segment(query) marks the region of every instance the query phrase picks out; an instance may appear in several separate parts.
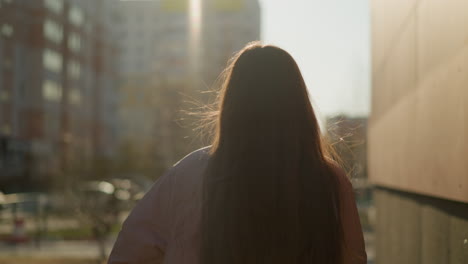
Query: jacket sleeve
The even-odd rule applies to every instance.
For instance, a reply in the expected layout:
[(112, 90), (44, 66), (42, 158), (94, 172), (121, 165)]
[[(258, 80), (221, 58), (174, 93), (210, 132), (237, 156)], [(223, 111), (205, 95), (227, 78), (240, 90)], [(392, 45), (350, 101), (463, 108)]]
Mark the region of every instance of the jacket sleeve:
[(110, 264), (130, 264), (134, 263), (143, 264), (150, 263), (154, 264), (161, 263), (163, 259), (165, 250), (171, 235), (172, 230), (171, 225), (174, 214), (173, 210), (174, 198), (173, 181), (175, 168), (171, 168), (168, 172), (161, 176), (148, 192), (137, 204), (123, 224), (122, 228), (111, 252), (108, 262)]
[(352, 185), (350, 181), (342, 169), (338, 169), (339, 186), (340, 193), (341, 213), (344, 236), (344, 264), (363, 264), (367, 263), (367, 256), (365, 248), (365, 244), (361, 225), (355, 200), (355, 197)]

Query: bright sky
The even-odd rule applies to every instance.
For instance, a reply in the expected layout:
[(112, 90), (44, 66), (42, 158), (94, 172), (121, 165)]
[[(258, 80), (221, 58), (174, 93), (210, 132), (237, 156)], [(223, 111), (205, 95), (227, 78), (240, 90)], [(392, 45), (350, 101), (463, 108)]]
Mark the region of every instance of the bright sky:
[(277, 45), (291, 53), (301, 68), (316, 110), (320, 113), (321, 117), (341, 113), (356, 116), (368, 115), (370, 102), (370, 29), (368, 0), (260, 0), (262, 11), (262, 38), (265, 43)]

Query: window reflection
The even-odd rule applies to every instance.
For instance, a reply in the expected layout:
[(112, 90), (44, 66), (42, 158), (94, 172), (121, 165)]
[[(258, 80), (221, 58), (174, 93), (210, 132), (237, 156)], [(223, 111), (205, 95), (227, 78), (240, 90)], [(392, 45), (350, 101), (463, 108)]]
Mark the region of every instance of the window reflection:
[(79, 35), (75, 33), (71, 33), (68, 40), (68, 45), (69, 49), (75, 52), (79, 52), (81, 48), (81, 40)]
[(45, 68), (50, 71), (58, 73), (61, 72), (62, 68), (62, 55), (55, 51), (50, 49), (45, 49), (43, 55), (43, 63)]
[(80, 78), (81, 70), (80, 64), (77, 62), (72, 60), (72, 61), (69, 62), (68, 67), (68, 73), (69, 77), (74, 79), (78, 79)]
[(12, 26), (9, 24), (3, 24), (1, 27), (1, 33), (3, 36), (8, 37), (12, 35), (14, 31)]
[(56, 43), (59, 44), (63, 39), (63, 30), (62, 26), (53, 21), (49, 19), (46, 19), (44, 23), (44, 36), (51, 41)]
[(73, 6), (70, 7), (69, 15), (69, 19), (71, 23), (77, 26), (80, 26), (83, 22), (84, 18), (82, 10), (79, 7)]
[(44, 3), (45, 7), (54, 12), (59, 14), (62, 12), (64, 5), (63, 0), (44, 0)]
[(43, 82), (42, 89), (43, 98), (48, 101), (59, 101), (62, 97), (62, 89), (60, 85), (56, 82), (51, 80), (46, 80)]
[(0, 102), (3, 102), (8, 101), (9, 97), (9, 92), (5, 90), (0, 90)]
[(77, 88), (72, 88), (69, 93), (69, 99), (71, 103), (75, 105), (79, 105), (81, 102), (82, 97), (81, 96), (81, 91)]

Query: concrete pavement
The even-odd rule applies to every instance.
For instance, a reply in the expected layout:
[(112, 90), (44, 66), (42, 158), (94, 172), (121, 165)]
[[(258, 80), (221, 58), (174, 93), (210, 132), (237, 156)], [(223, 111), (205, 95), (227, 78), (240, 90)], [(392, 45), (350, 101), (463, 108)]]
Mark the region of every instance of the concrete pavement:
[[(42, 241), (40, 247), (38, 247), (32, 242), (15, 245), (4, 243), (0, 243), (0, 260), (3, 257), (17, 257), (40, 258), (66, 258), (89, 259), (99, 259), (100, 253), (98, 245), (96, 241)], [(106, 251), (106, 255), (109, 254), (115, 241), (115, 237), (114, 237), (107, 240), (105, 244)]]

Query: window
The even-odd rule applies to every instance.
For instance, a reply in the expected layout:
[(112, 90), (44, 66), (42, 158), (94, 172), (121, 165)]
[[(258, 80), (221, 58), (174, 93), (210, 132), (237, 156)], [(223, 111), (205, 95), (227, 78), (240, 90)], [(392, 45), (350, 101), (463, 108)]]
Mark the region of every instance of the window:
[(10, 135), (11, 131), (11, 129), (9, 125), (10, 124), (4, 123), (6, 124), (3, 124), (1, 132), (2, 132), (2, 134), (6, 135)]
[(76, 88), (72, 88), (70, 91), (69, 98), (71, 103), (75, 105), (79, 105), (81, 102), (81, 92), (80, 90)]
[(79, 52), (81, 48), (81, 40), (79, 35), (75, 33), (71, 33), (68, 40), (68, 45), (69, 49), (75, 52)]
[(80, 77), (81, 72), (81, 68), (79, 63), (75, 61), (70, 61), (68, 64), (68, 73), (69, 77), (75, 79), (79, 79)]
[(45, 7), (54, 12), (59, 14), (63, 11), (64, 3), (63, 5), (63, 0), (44, 0)]
[(2, 35), (6, 36), (7, 37), (8, 37), (12, 35), (14, 31), (12, 26), (9, 24), (3, 24), (1, 27), (1, 31)]
[(55, 51), (49, 49), (45, 49), (43, 55), (43, 63), (45, 68), (50, 71), (59, 73), (62, 69), (62, 56), (58, 53)]
[(42, 89), (43, 98), (49, 101), (57, 101), (61, 100), (62, 96), (62, 89), (58, 83), (54, 81), (48, 80), (46, 80), (43, 82)]
[(0, 90), (0, 102), (4, 102), (8, 100), (9, 99), (9, 95), (8, 91), (4, 90)]
[(63, 40), (63, 31), (62, 26), (53, 21), (49, 19), (46, 19), (44, 23), (44, 34), (47, 39), (58, 44)]
[(80, 8), (75, 6), (71, 6), (69, 13), (69, 19), (71, 23), (77, 26), (79, 26), (83, 23), (84, 19), (83, 13), (81, 9)]
[(4, 58), (3, 64), (3, 68), (6, 69), (12, 69), (12, 62), (10, 58)]

